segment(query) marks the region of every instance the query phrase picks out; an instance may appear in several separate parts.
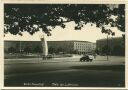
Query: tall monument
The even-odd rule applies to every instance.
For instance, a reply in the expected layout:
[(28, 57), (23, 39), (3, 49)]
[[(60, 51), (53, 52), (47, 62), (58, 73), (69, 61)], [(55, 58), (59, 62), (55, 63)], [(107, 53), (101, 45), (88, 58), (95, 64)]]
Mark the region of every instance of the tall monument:
[(47, 56), (48, 54), (48, 47), (45, 35), (44, 34), (41, 38), (41, 42), (43, 49), (43, 56)]

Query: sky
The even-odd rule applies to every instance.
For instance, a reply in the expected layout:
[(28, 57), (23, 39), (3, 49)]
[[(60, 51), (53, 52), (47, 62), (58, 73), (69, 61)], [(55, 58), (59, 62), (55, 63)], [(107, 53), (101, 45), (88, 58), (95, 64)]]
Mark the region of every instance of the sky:
[[(60, 27), (57, 26), (56, 28), (52, 29), (51, 34), (52, 34), (51, 36), (47, 36), (40, 31), (35, 33), (34, 35), (30, 35), (29, 33), (25, 32), (24, 31), (23, 36), (17, 35), (13, 35), (9, 34), (9, 33), (5, 35), (4, 40), (11, 40), (26, 41), (40, 41), (41, 36), (45, 35), (47, 41), (54, 41), (69, 40), (74, 40), (85, 41), (96, 42), (96, 40), (100, 39), (107, 38), (107, 36), (108, 35), (101, 33), (101, 29), (97, 28), (95, 25), (91, 26), (90, 24), (86, 24), (81, 30), (74, 30), (75, 23), (73, 22), (68, 22), (70, 23), (66, 23), (66, 28), (64, 29)], [(115, 37), (121, 37), (123, 33), (124, 32), (119, 31), (116, 27), (110, 29), (115, 32), (115, 36), (112, 37)], [(112, 36), (108, 36), (109, 37), (110, 37)]]

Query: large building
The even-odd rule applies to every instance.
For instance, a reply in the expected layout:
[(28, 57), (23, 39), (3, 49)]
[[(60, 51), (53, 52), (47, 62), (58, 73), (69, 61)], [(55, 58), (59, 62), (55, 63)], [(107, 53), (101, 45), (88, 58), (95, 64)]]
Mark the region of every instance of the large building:
[(122, 37), (115, 37), (115, 38), (101, 39), (96, 41), (96, 50), (97, 50), (99, 54), (103, 54), (114, 55), (124, 55), (125, 53), (125, 39)]
[(71, 40), (73, 41), (48, 41), (48, 45), (49, 49), (54, 47), (55, 49), (65, 53), (72, 53), (83, 54), (91, 52), (94, 52), (96, 47), (96, 44), (91, 42), (85, 41), (75, 41)]
[[(82, 41), (71, 40), (67, 41), (48, 41), (47, 40), (48, 46), (49, 53), (65, 53), (74, 54), (72, 53), (77, 54), (82, 54), (94, 52), (96, 48), (96, 43), (89, 42), (87, 41)], [(26, 51), (24, 50), (29, 48), (33, 50), (34, 50), (34, 48), (40, 47), (38, 48), (42, 49), (41, 41), (5, 41), (4, 44), (5, 52), (9, 52), (9, 49), (13, 47), (14, 49), (15, 47), (16, 51)]]

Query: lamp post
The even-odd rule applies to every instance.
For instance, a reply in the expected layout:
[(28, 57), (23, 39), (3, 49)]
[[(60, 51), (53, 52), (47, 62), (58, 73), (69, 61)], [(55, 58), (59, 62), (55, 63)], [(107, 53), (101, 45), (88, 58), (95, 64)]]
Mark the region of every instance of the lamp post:
[(108, 34), (107, 37), (107, 60), (109, 60), (108, 55), (109, 49), (108, 38)]
[(20, 42), (20, 55), (21, 53), (21, 40)]

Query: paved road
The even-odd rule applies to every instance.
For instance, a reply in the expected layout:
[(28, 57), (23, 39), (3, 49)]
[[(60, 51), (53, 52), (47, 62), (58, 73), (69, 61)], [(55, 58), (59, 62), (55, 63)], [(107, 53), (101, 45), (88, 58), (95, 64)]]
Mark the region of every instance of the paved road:
[(103, 56), (102, 58), (96, 57), (99, 59), (97, 59), (92, 62), (79, 62), (79, 58), (68, 58), (58, 59), (46, 60), (42, 61), (42, 60), (38, 58), (28, 59), (11, 59), (5, 60), (5, 86), (27, 86), (25, 87), (32, 86), (43, 86), (62, 87), (66, 86), (67, 87), (123, 87), (124, 85), (125, 74), (124, 69), (124, 57), (110, 57), (108, 62)]

